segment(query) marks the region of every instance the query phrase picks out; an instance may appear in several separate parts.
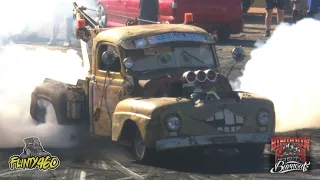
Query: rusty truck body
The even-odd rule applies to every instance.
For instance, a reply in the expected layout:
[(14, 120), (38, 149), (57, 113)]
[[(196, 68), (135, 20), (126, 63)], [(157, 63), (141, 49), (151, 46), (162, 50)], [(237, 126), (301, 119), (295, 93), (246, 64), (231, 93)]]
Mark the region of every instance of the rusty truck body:
[(47, 79), (41, 85), (37, 86), (32, 94), (32, 99), (30, 111), (33, 118), (38, 121), (43, 121), (37, 102), (42, 99), (49, 101), (54, 107), (59, 124), (69, 124), (86, 123), (91, 132), (95, 135), (110, 137), (115, 142), (129, 142), (133, 147), (133, 151), (138, 161), (148, 160), (157, 151), (163, 151), (182, 148), (218, 146), (229, 145), (236, 148), (242, 153), (251, 156), (262, 156), (265, 144), (269, 142), (275, 131), (275, 115), (273, 102), (268, 99), (252, 93), (234, 91), (226, 77), (220, 73), (220, 67), (213, 39), (205, 30), (191, 25), (179, 24), (153, 24), (122, 27), (110, 29), (96, 29), (90, 32), (94, 34), (94, 38), (83, 28), (79, 28), (77, 33), (79, 38), (86, 41), (93, 39), (91, 61), (87, 77), (79, 80), (76, 85), (72, 85)]

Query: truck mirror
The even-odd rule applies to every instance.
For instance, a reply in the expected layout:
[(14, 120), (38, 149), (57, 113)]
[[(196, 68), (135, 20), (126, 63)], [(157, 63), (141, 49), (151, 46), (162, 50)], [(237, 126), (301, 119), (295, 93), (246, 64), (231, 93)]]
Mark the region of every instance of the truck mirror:
[(232, 52), (232, 56), (234, 60), (234, 61), (239, 62), (244, 60), (245, 56), (246, 56), (244, 51), (241, 46), (239, 47), (235, 47)]
[(112, 51), (107, 51), (103, 52), (102, 56), (102, 60), (104, 64), (105, 64), (107, 68), (113, 64), (115, 56), (114, 57), (114, 52)]

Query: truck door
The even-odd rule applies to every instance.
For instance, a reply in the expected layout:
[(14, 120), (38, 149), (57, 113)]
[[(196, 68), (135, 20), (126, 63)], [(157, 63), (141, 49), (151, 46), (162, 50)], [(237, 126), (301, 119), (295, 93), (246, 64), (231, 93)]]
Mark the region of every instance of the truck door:
[[(95, 63), (96, 70), (95, 83), (93, 89), (93, 111), (92, 130), (95, 135), (106, 136), (112, 136), (112, 116), (114, 112), (115, 108), (119, 101), (120, 101), (118, 97), (118, 93), (122, 85), (123, 81), (122, 77), (120, 73), (121, 69), (120, 57), (116, 47), (112, 45), (105, 43), (101, 43), (103, 44), (98, 44), (97, 48), (96, 57), (96, 65)], [(102, 60), (102, 53), (106, 51), (113, 51), (114, 53), (115, 60), (109, 69), (110, 74), (107, 74), (107, 70)]]

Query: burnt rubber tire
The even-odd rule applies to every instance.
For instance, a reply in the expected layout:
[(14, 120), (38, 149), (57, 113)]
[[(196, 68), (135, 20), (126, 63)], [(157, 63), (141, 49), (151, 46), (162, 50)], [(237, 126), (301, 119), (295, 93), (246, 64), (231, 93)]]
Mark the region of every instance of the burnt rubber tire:
[(231, 33), (230, 32), (228, 28), (222, 28), (217, 31), (218, 40), (221, 42), (226, 42), (230, 40)]
[(51, 122), (52, 123), (59, 125), (60, 125), (55, 109), (52, 103), (52, 102), (49, 101), (45, 99), (39, 98), (41, 99), (38, 99), (35, 106), (36, 106), (35, 108), (36, 122), (39, 124), (47, 123), (46, 117), (47, 113), (49, 113), (51, 117), (48, 119), (56, 119)]
[[(49, 118), (53, 124), (60, 125), (58, 120), (56, 114), (55, 110), (51, 102), (43, 99), (38, 99), (36, 103), (35, 111), (36, 119), (38, 120), (35, 120), (38, 125), (45, 124), (43, 123), (48, 123), (46, 119), (47, 118), (46, 115), (48, 111), (51, 115), (50, 114)], [(72, 126), (76, 128), (75, 132), (71, 134), (67, 137), (65, 138), (69, 138), (72, 141), (79, 142), (76, 144), (81, 145), (83, 145), (88, 143), (89, 141), (89, 131), (87, 127), (88, 125), (84, 123), (78, 123), (76, 124), (69, 125), (67, 126)], [(54, 118), (53, 116), (54, 114)]]
[(136, 161), (140, 162), (141, 163), (149, 163), (154, 161), (155, 159), (156, 153), (155, 149), (150, 149), (146, 148), (143, 142), (143, 140), (140, 132), (137, 128), (133, 142), (133, 151)]

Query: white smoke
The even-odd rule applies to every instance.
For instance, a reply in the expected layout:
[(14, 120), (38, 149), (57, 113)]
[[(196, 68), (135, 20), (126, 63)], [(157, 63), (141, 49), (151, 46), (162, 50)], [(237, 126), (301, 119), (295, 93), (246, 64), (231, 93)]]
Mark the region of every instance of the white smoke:
[(265, 44), (261, 45), (251, 53), (251, 60), (248, 61), (243, 72), (243, 76), (238, 79), (238, 83), (235, 87), (235, 89), (256, 93), (264, 96), (270, 99), (274, 102), (277, 118), (276, 131), (287, 131), (305, 128), (320, 128), (320, 85), (319, 80), (320, 74), (319, 70), (320, 66), (319, 51), (320, 33), (320, 21), (309, 19), (304, 19), (292, 25), (286, 24), (281, 24), (274, 32), (271, 38)]
[[(62, 81), (66, 83), (75, 84), (78, 79), (83, 79), (87, 73), (81, 64), (82, 62), (76, 51), (72, 50), (67, 51), (66, 53), (58, 51), (51, 51), (44, 48), (40, 48), (33, 50), (26, 50), (25, 48), (18, 45), (10, 45), (1, 48), (0, 55), (0, 80), (1, 84), (0, 89), (0, 148), (7, 147), (14, 147), (23, 145), (22, 140), (24, 137), (33, 136), (38, 136), (44, 145), (51, 146), (65, 146), (69, 144), (68, 138), (75, 131), (67, 127), (64, 128), (53, 123), (47, 123), (43, 125), (36, 125), (30, 116), (30, 105), (31, 93), (36, 86), (41, 83), (46, 77)], [(53, 111), (49, 109), (49, 114), (47, 114), (47, 121), (56, 121), (51, 117), (54, 116)]]
[(89, 8), (95, 8), (95, 0), (14, 0), (16, 1), (8, 0), (1, 0), (0, 3), (1, 10), (0, 13), (0, 19), (2, 25), (0, 29), (0, 42), (12, 36), (31, 33), (33, 32), (46, 31), (45, 35), (50, 35), (52, 32), (52, 27), (55, 19), (58, 17), (59, 24), (65, 24), (64, 19), (66, 17), (72, 17), (72, 10), (73, 6), (72, 3), (75, 2), (79, 5), (83, 5)]
[(2, 25), (0, 32), (0, 130), (0, 148), (23, 147), (23, 138), (30, 136), (38, 136), (44, 146), (51, 147), (64, 147), (72, 145), (69, 137), (76, 132), (74, 128), (58, 126), (56, 120), (53, 108), (49, 106), (46, 118), (47, 123), (40, 125), (36, 125), (34, 121), (30, 116), (30, 105), (31, 93), (38, 84), (42, 83), (45, 78), (50, 78), (64, 82), (74, 84), (80, 79), (84, 79), (87, 73), (85, 69), (81, 66), (82, 62), (76, 51), (70, 50), (66, 52), (52, 51), (45, 48), (40, 48), (31, 50), (15, 44), (1, 45), (2, 42), (8, 42), (12, 36), (28, 35), (29, 32), (37, 34), (40, 30), (49, 38), (52, 33), (53, 24), (57, 14), (60, 15), (60, 23), (64, 22), (64, 16), (72, 16), (72, 3), (75, 1), (80, 5), (85, 5), (90, 8), (94, 8), (94, 0), (19, 0), (14, 1), (6, 0), (1, 0), (0, 5), (1, 9), (0, 14), (0, 21)]

